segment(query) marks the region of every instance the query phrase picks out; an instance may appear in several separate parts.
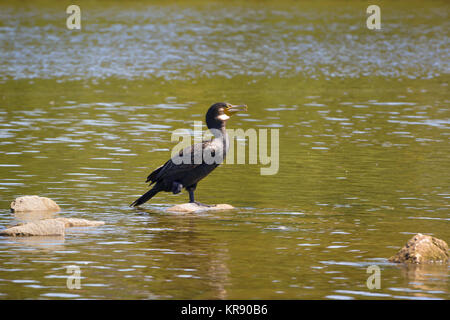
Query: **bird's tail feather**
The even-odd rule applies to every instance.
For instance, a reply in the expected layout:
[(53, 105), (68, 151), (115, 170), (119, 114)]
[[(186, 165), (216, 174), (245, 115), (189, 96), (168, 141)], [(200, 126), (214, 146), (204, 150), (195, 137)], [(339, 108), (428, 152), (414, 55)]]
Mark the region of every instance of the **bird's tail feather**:
[(133, 202), (130, 206), (138, 206), (148, 201), (149, 200), (161, 190), (155, 186), (150, 190)]

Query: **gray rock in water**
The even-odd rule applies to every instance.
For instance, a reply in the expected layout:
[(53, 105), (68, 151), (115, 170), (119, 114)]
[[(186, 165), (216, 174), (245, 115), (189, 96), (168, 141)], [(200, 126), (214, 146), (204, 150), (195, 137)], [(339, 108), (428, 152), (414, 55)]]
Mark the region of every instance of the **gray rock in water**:
[(0, 235), (11, 236), (64, 236), (65, 232), (65, 223), (61, 221), (54, 219), (47, 219), (45, 220), (37, 221), (11, 227), (0, 231)]
[(405, 246), (395, 255), (388, 259), (390, 262), (399, 263), (411, 263), (415, 264), (430, 263), (447, 263), (449, 258), (448, 246), (446, 242), (444, 241), (428, 235), (424, 235), (419, 233), (409, 240)]
[(167, 209), (167, 211), (172, 212), (189, 213), (193, 213), (206, 211), (219, 210), (229, 210), (234, 209), (234, 207), (228, 204), (218, 204), (213, 206), (207, 207), (209, 206), (202, 206), (195, 203), (186, 203), (182, 204), (176, 205)]
[(34, 196), (23, 196), (17, 198), (12, 202), (10, 207), (12, 212), (40, 211), (60, 211), (60, 207), (52, 200), (48, 198), (44, 197)]

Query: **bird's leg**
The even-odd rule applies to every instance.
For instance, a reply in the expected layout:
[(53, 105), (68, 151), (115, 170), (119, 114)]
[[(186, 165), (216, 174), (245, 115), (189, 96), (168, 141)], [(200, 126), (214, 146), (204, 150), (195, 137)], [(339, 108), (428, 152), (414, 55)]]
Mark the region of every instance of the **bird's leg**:
[(180, 193), (183, 187), (183, 185), (181, 183), (174, 181), (172, 185), (172, 190), (173, 194), (177, 194)]
[(188, 189), (189, 195), (189, 202), (191, 203), (195, 203), (194, 196), (194, 190), (190, 188)]
[(195, 203), (194, 196), (194, 192), (196, 188), (197, 185), (195, 184), (193, 185), (192, 185), (188, 187), (186, 187), (187, 192), (188, 190), (189, 196), (189, 202), (191, 203)]
[(194, 203), (198, 205), (198, 206), (211, 207), (213, 206), (209, 205), (208, 205), (195, 201), (194, 196), (194, 192), (196, 188), (196, 185), (195, 185), (188, 188), (186, 188), (189, 194), (189, 201), (190, 203)]

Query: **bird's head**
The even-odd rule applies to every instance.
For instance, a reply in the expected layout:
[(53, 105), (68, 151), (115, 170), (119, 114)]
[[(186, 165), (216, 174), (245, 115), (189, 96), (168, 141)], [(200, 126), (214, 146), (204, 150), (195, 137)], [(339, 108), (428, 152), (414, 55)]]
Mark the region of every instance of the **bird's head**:
[(228, 119), (234, 114), (243, 111), (247, 111), (247, 105), (232, 105), (228, 103), (220, 102), (212, 105), (209, 109), (206, 114), (206, 121), (208, 128), (219, 128), (223, 127)]

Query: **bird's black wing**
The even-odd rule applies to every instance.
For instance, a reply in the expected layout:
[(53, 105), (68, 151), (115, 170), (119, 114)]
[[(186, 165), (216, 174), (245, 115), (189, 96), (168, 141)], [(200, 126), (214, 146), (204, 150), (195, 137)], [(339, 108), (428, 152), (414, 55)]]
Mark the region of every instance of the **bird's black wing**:
[(195, 163), (196, 157), (200, 151), (202, 154), (204, 149), (209, 147), (212, 141), (202, 141), (204, 142), (192, 145), (180, 151), (179, 157), (183, 157), (186, 153), (190, 153), (190, 160), (188, 163), (184, 163), (176, 164), (177, 161), (174, 162), (174, 158), (172, 158), (163, 165), (159, 167), (150, 174), (147, 178), (146, 182), (151, 182), (150, 185), (154, 183), (162, 180), (167, 178), (175, 180), (179, 177), (181, 178), (184, 174), (201, 165), (203, 165), (203, 161), (200, 163)]

